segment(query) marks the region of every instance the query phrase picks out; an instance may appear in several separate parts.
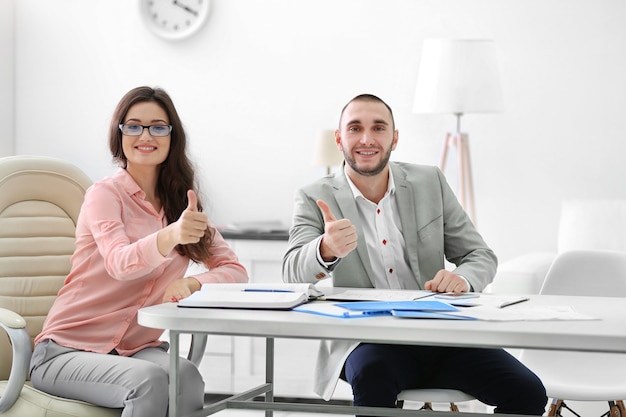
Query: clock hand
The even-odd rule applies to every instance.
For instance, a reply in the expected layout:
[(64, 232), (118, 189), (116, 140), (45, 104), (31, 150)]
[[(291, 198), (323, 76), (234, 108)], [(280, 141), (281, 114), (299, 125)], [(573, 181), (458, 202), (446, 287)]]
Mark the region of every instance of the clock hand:
[(196, 16), (198, 15), (198, 13), (197, 11), (192, 9), (186, 5), (179, 3), (178, 0), (174, 0), (173, 3), (175, 5), (180, 7), (186, 11)]

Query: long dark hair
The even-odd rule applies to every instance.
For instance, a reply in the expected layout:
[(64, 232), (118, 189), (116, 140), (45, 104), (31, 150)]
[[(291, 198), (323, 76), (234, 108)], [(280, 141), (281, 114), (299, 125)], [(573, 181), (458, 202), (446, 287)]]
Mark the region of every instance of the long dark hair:
[[(191, 162), (186, 153), (186, 135), (181, 121), (174, 105), (170, 97), (163, 89), (143, 86), (130, 90), (120, 101), (115, 110), (111, 121), (109, 133), (109, 145), (114, 162), (123, 168), (127, 169), (127, 160), (122, 147), (122, 134), (118, 126), (123, 123), (129, 109), (134, 105), (141, 102), (153, 102), (159, 105), (167, 114), (172, 127), (169, 153), (165, 161), (160, 165), (156, 193), (162, 204), (168, 224), (176, 222), (187, 206), (187, 190), (192, 189), (198, 194), (193, 167)], [(178, 253), (189, 258), (195, 262), (200, 263), (209, 257), (214, 231), (211, 227), (197, 244), (177, 245), (176, 249)], [(202, 212), (202, 205), (198, 200), (198, 210)]]

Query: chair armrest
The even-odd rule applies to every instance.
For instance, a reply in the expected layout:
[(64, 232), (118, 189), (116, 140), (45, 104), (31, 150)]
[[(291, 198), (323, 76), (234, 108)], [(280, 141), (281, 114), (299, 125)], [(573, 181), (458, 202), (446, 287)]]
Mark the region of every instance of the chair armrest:
[(492, 283), (487, 286), (484, 292), (499, 293), (522, 294), (538, 294), (543, 284), (547, 272), (556, 256), (556, 253), (550, 252), (534, 252), (514, 258), (499, 265), (496, 275)]
[(198, 368), (204, 355), (207, 343), (207, 334), (193, 333), (191, 337), (191, 341), (189, 351), (187, 358), (189, 360), (197, 366)]
[(0, 307), (0, 325), (7, 333), (11, 341), (13, 357), (11, 371), (6, 388), (0, 400), (0, 414), (12, 407), (17, 400), (21, 392), (27, 377), (32, 351), (30, 337), (27, 330), (25, 321), (21, 316), (14, 312)]

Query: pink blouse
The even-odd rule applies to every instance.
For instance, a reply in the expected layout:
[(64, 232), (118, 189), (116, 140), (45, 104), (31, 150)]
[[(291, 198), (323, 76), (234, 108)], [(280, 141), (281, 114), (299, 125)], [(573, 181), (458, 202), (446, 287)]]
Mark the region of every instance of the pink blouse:
[[(157, 247), (157, 232), (168, 224), (162, 209), (158, 214), (151, 204), (144, 200), (145, 195), (127, 171), (121, 168), (115, 174), (93, 184), (87, 191), (76, 228), (76, 247), (71, 259), (71, 270), (48, 315), (41, 333), (36, 337), (35, 343), (49, 338), (62, 346), (106, 354), (115, 348), (120, 355), (129, 356), (146, 347), (158, 346), (162, 330), (141, 327), (137, 322), (137, 313), (140, 308), (161, 303), (166, 288), (171, 282), (184, 276), (190, 261), (174, 250), (165, 257), (160, 254)], [(221, 235), (216, 230), (210, 257), (204, 262), (209, 271), (194, 276), (200, 283), (223, 282), (248, 282), (247, 272)]]

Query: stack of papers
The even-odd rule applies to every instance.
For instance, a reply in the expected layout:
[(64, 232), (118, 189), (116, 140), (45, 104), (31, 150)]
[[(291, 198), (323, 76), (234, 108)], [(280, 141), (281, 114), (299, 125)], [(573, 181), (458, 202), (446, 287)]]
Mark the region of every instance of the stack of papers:
[(213, 283), (215, 284), (203, 284), (200, 290), (195, 292), (188, 297), (179, 301), (178, 306), (183, 307), (226, 308), (253, 309), (290, 309), (323, 295), (313, 284), (285, 284), (281, 283), (269, 284), (254, 283), (236, 284)]

